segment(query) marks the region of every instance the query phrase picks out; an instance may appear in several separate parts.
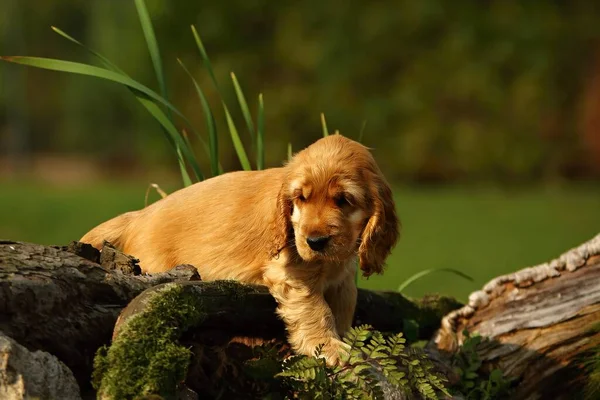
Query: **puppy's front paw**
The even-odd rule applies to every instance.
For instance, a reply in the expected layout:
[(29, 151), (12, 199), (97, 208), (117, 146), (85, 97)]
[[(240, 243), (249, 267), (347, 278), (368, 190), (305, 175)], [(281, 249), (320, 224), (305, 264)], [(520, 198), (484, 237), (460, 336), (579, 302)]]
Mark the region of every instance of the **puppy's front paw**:
[(345, 365), (350, 348), (350, 346), (342, 341), (337, 339), (332, 338), (327, 342), (323, 348), (320, 356), (325, 358), (327, 364), (332, 367)]

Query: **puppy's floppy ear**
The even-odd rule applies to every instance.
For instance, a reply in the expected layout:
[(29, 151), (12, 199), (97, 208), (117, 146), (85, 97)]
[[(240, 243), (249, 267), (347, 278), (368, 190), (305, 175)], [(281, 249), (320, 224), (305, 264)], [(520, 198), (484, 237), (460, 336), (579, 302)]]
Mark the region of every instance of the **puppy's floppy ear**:
[(369, 201), (371, 202), (372, 212), (362, 233), (361, 242), (358, 253), (359, 253), (360, 267), (363, 272), (363, 276), (367, 277), (375, 273), (380, 273), (383, 271), (384, 263), (398, 239), (400, 232), (400, 222), (397, 216), (391, 188), (381, 173), (377, 172), (367, 172), (368, 191)]
[(291, 216), (293, 204), (290, 196), (288, 192), (288, 186), (287, 182), (284, 182), (281, 187), (278, 194), (272, 222), (270, 227), (271, 231), (270, 256), (275, 257), (286, 247), (293, 233), (293, 228), (291, 222)]

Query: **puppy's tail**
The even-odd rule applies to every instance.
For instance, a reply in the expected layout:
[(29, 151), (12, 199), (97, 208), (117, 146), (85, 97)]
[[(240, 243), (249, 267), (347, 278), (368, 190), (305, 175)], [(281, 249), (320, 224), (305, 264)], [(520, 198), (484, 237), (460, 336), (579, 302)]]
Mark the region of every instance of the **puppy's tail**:
[(135, 218), (135, 212), (128, 212), (100, 224), (85, 234), (80, 240), (81, 242), (90, 244), (97, 249), (101, 250), (105, 240), (109, 242), (118, 248), (122, 248), (125, 242), (128, 228)]

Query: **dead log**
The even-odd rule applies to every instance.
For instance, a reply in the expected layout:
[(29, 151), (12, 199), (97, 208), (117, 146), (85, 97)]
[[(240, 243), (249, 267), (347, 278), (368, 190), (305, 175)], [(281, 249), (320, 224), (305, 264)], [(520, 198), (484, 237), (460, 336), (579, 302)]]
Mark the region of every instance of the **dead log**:
[[(121, 310), (144, 290), (163, 283), (199, 280), (195, 267), (180, 266), (166, 273), (151, 275), (140, 275), (133, 258), (122, 254), (108, 255), (115, 250), (106, 245), (102, 261), (98, 252), (85, 245), (75, 243), (67, 247), (55, 247), (9, 241), (0, 241), (0, 330), (31, 351), (42, 350), (56, 356), (71, 369), (83, 390), (89, 383), (94, 356), (98, 348), (110, 342), (114, 327)], [(258, 287), (253, 297), (244, 296), (241, 286), (233, 283), (209, 282), (202, 284), (214, 307), (206, 311), (212, 324), (206, 325), (207, 330), (198, 333), (206, 338), (224, 337), (233, 335), (275, 337), (283, 335), (283, 326), (274, 313), (275, 302), (264, 287)], [(419, 327), (419, 334), (426, 339), (438, 328), (442, 316), (461, 305), (452, 299), (434, 296), (421, 301), (411, 301), (397, 293), (380, 293), (359, 289), (359, 307), (356, 314), (357, 323), (370, 324), (382, 331), (403, 331), (404, 318), (413, 319)], [(234, 311), (244, 310), (243, 319)], [(243, 325), (239, 321), (252, 321)], [(105, 268), (98, 263), (105, 262)]]
[(477, 351), (487, 367), (498, 367), (518, 382), (514, 399), (572, 399), (584, 382), (581, 366), (581, 355), (600, 343), (600, 234), (589, 241), (563, 254), (552, 261), (493, 279), (480, 290), (471, 294), (468, 304), (446, 315), (432, 343), (443, 352), (454, 353), (464, 341), (463, 330), (475, 332), (490, 339)]
[[(446, 314), (432, 344), (448, 354), (456, 351), (463, 341), (462, 330), (477, 332), (491, 339), (478, 351), (486, 366), (499, 368), (518, 381), (516, 398), (560, 398), (570, 398), (574, 387), (581, 383), (579, 355), (600, 343), (597, 324), (600, 319), (600, 234), (590, 241), (550, 262), (496, 278), (479, 291), (472, 294), (467, 305), (463, 307), (451, 299), (434, 297), (418, 302), (413, 302), (396, 293), (360, 290), (355, 323), (367, 323), (382, 331), (402, 331), (404, 319), (414, 319), (420, 328), (419, 336), (425, 338), (439, 327), (441, 317)], [(30, 350), (42, 350), (54, 355), (72, 369), (80, 385), (88, 385), (93, 357), (99, 346), (109, 343), (117, 317), (123, 308), (144, 290), (168, 282), (198, 280), (198, 275), (192, 266), (181, 266), (167, 273), (150, 276), (141, 276), (134, 259), (107, 247), (102, 261), (97, 252), (79, 244), (68, 247), (51, 247), (0, 240), (0, 330)], [(193, 332), (193, 339), (208, 342), (237, 335), (271, 337), (282, 337), (282, 324), (274, 315), (275, 303), (264, 287), (255, 287), (247, 293), (239, 289), (246, 286), (228, 282), (201, 283), (206, 300), (213, 304), (202, 330)]]
[[(116, 399), (139, 395), (140, 391), (150, 387), (166, 397), (178, 397), (181, 390), (194, 392), (201, 398), (224, 398), (249, 399), (262, 398), (278, 387), (264, 379), (257, 379), (247, 373), (246, 362), (258, 356), (256, 345), (268, 342), (278, 350), (280, 360), (293, 354), (285, 339), (283, 322), (274, 318), (276, 302), (264, 286), (242, 284), (233, 281), (185, 282), (161, 284), (147, 289), (130, 302), (120, 315), (116, 325), (110, 350), (102, 353), (97, 383), (100, 399)], [(386, 376), (376, 369), (372, 369), (371, 373), (377, 376), (386, 400), (404, 400), (408, 398), (403, 391), (390, 382)], [(367, 305), (382, 305), (384, 310), (390, 309), (391, 305), (405, 302), (384, 301), (385, 297), (362, 290), (361, 295)], [(172, 379), (157, 379), (151, 372), (160, 364), (161, 369), (181, 374)], [(446, 377), (451, 372), (446, 365), (433, 361), (437, 369)], [(191, 349), (193, 356), (190, 360), (178, 355), (185, 349)], [(402, 321), (402, 315), (392, 314), (389, 319)], [(187, 374), (182, 373), (189, 362), (189, 370)], [(395, 297), (388, 293), (388, 298)]]
[[(31, 351), (40, 350), (48, 352), (56, 356), (72, 370), (81, 386), (88, 385), (94, 355), (98, 347), (109, 342), (115, 322), (122, 309), (130, 300), (149, 287), (165, 282), (193, 279), (198, 276), (194, 268), (184, 266), (168, 273), (151, 276), (129, 276), (117, 271), (110, 271), (93, 262), (63, 248), (44, 246), (19, 242), (0, 241), (0, 331)], [(71, 251), (89, 251), (87, 247), (77, 249), (73, 247)], [(91, 252), (87, 255), (92, 258), (97, 253)]]
[(10, 338), (0, 332), (0, 398), (5, 400), (38, 398), (45, 399), (81, 400), (80, 390), (70, 369), (54, 356), (42, 351), (31, 352)]

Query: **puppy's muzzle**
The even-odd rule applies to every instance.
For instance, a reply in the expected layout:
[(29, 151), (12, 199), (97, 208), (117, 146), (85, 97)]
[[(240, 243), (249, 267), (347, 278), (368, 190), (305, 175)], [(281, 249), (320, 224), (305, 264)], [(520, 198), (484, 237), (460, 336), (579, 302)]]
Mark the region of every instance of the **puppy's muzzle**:
[(306, 241), (309, 247), (314, 251), (322, 251), (330, 240), (330, 236), (318, 236), (314, 237), (308, 236), (310, 237), (307, 237)]

